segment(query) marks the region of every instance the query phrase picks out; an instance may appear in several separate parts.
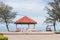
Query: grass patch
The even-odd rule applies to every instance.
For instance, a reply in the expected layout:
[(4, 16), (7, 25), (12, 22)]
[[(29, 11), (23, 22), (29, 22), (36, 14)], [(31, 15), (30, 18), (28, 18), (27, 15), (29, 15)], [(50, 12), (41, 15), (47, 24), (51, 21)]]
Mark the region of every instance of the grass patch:
[(1, 35), (0, 36), (0, 40), (8, 40), (8, 37)]

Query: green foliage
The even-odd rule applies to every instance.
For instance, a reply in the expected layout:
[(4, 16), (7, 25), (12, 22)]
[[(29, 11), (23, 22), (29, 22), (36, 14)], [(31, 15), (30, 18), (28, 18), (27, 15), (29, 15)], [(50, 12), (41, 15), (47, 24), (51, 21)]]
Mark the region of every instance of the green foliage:
[(8, 40), (8, 38), (6, 36), (0, 35), (0, 40)]
[(16, 14), (17, 13), (12, 11), (12, 7), (9, 6), (4, 4), (5, 3), (1, 3), (0, 8), (0, 18), (3, 19), (1, 20), (5, 22), (5, 21), (9, 22), (11, 18), (12, 19), (15, 18)]
[(0, 22), (3, 22), (4, 23), (5, 21), (7, 29), (9, 32), (8, 23), (12, 22), (12, 19), (15, 18), (16, 14), (16, 12), (13, 12), (12, 7), (9, 6), (4, 4), (3, 2), (0, 2)]
[(47, 15), (48, 13), (50, 20), (51, 18), (57, 21), (60, 19), (60, 4), (59, 0), (54, 0), (54, 2), (49, 2), (49, 4), (52, 8), (53, 9), (47, 8), (48, 11)]
[(48, 4), (50, 5), (52, 9), (48, 8), (47, 9), (48, 13), (46, 13), (50, 16), (47, 17), (45, 22), (48, 23), (52, 23), (52, 24), (54, 27), (54, 31), (56, 31), (55, 24), (56, 26), (56, 22), (60, 22), (60, 0), (53, 0), (53, 2), (49, 2)]

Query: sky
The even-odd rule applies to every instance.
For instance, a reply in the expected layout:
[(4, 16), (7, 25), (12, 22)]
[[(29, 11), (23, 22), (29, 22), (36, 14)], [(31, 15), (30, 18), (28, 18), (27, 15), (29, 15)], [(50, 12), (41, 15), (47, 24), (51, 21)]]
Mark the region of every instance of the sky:
[[(12, 7), (13, 7), (13, 11), (16, 11), (18, 15), (16, 17), (14, 20), (15, 21), (24, 16), (27, 16), (35, 20), (35, 22), (36, 20), (38, 24), (36, 26), (37, 30), (40, 29), (45, 28), (46, 27), (46, 23), (45, 25), (44, 22), (46, 18), (47, 15), (48, 17), (47, 12), (45, 8), (47, 5), (48, 7), (48, 2), (51, 2), (53, 0), (0, 0), (1, 1), (2, 1), (6, 4)], [(3, 28), (2, 27), (2, 29), (3, 29)]]
[(15, 19), (16, 20), (20, 18), (22, 16), (28, 16), (36, 20), (36, 21), (40, 21), (40, 23), (45, 20), (46, 12), (45, 7), (46, 7), (48, 2), (50, 1), (48, 0), (4, 0), (2, 1), (6, 3), (5, 4), (12, 6), (14, 11), (16, 11), (18, 15), (17, 16)]

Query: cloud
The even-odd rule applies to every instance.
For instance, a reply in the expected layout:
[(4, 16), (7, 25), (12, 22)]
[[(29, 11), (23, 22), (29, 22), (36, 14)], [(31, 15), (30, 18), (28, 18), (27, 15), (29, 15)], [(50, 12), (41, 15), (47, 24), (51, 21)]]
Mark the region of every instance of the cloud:
[(28, 1), (30, 2), (24, 2), (26, 1), (22, 2), (15, 2), (17, 3), (13, 2), (4, 2), (7, 4), (15, 8), (17, 8), (21, 9), (19, 8), (24, 9), (35, 9), (33, 10), (37, 9), (41, 9), (40, 10), (46, 5), (43, 3), (32, 2)]
[[(24, 0), (26, 1), (22, 0), (23, 1), (19, 0), (21, 1), (15, 0), (11, 0), (13, 1), (5, 1), (5, 3), (13, 7), (15, 11), (18, 11), (16, 12), (26, 15), (31, 16), (35, 15), (34, 16), (38, 15), (37, 16), (41, 15), (39, 16), (45, 15), (45, 13), (43, 13), (44, 9), (44, 7), (47, 5), (43, 3), (42, 0)], [(42, 13), (44, 14), (41, 14)]]

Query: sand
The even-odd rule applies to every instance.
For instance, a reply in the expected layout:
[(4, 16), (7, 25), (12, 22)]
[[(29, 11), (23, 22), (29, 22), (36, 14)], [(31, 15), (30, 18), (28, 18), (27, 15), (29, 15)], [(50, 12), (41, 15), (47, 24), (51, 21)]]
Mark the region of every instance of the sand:
[[(10, 35), (4, 35), (8, 37), (9, 40), (60, 40), (60, 34), (54, 34), (54, 33), (51, 33), (49, 34), (49, 32), (46, 33), (46, 32), (41, 32), (41, 33), (39, 33), (40, 34), (36, 33), (34, 36), (33, 33), (30, 33), (29, 35), (28, 33), (27, 34), (24, 33), (24, 35), (22, 35), (20, 33), (14, 33), (15, 35), (11, 34)], [(16, 34), (18, 34), (17, 36)], [(37, 36), (36, 34), (38, 34)], [(27, 35), (28, 34), (28, 35)], [(32, 34), (32, 35), (31, 35)]]

